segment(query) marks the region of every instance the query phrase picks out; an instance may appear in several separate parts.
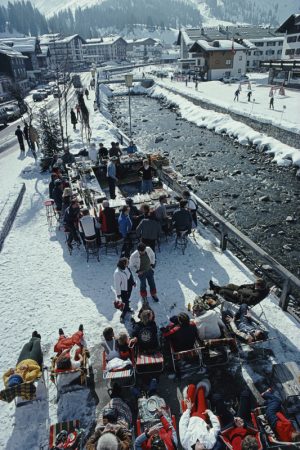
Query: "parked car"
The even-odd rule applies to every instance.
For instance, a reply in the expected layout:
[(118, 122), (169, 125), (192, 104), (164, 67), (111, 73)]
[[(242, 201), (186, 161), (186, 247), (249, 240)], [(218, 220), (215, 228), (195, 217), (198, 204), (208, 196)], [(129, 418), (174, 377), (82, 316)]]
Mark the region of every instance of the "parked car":
[(6, 128), (8, 121), (8, 116), (6, 111), (4, 107), (3, 107), (1, 108), (0, 109), (0, 125), (5, 126)]
[(38, 91), (32, 94), (32, 98), (34, 102), (43, 101), (47, 96), (42, 92), (38, 92)]
[(60, 98), (62, 95), (61, 91), (57, 88), (53, 89), (53, 97), (56, 98)]
[(77, 74), (72, 76), (72, 81), (74, 88), (81, 88), (82, 86), (80, 75)]
[(5, 106), (4, 107), (4, 108), (7, 114), (8, 120), (9, 121), (13, 121), (21, 117), (21, 111), (18, 105), (14, 104), (10, 104)]
[(48, 97), (48, 93), (46, 89), (42, 88), (38, 88), (40, 89), (37, 89), (37, 93), (38, 92), (44, 95), (44, 98), (47, 98)]

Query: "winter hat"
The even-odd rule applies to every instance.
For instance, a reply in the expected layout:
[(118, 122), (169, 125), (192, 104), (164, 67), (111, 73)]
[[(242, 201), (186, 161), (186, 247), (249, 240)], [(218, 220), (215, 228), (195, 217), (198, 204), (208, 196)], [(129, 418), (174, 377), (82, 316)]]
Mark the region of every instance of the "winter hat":
[(72, 189), (68, 187), (66, 187), (63, 192), (63, 197), (73, 196), (72, 195)]
[(8, 380), (8, 387), (10, 388), (23, 383), (23, 379), (21, 375), (17, 374), (14, 374), (10, 376)]
[(102, 435), (98, 441), (97, 448), (97, 450), (118, 450), (119, 446), (118, 440), (114, 434), (109, 432), (107, 432)]

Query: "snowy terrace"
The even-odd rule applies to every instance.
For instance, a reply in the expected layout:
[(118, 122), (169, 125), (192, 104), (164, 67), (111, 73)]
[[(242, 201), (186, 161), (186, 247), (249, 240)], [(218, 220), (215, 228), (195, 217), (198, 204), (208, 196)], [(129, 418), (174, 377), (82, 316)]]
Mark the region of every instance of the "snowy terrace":
[[(13, 227), (5, 242), (0, 258), (1, 314), (1, 325), (0, 335), (3, 347), (0, 357), (0, 365), (2, 372), (15, 365), (21, 347), (30, 337), (33, 330), (41, 332), (45, 364), (49, 365), (60, 326), (69, 334), (78, 329), (80, 323), (84, 324), (86, 337), (91, 353), (91, 364), (99, 364), (100, 351), (93, 351), (99, 344), (104, 326), (111, 325), (117, 333), (125, 327), (120, 322), (120, 312), (113, 308), (114, 293), (112, 283), (117, 260), (116, 255), (107, 255), (101, 250), (99, 263), (93, 259), (87, 264), (84, 250), (75, 251), (71, 257), (67, 250), (63, 231), (48, 231), (43, 201), (48, 197), (49, 174), (40, 174), (38, 167), (29, 153), (21, 160), (16, 146), (14, 151), (1, 153), (0, 178), (0, 198), (2, 206), (14, 185), (25, 182), (26, 192)], [(170, 316), (186, 309), (188, 303), (192, 303), (196, 294), (206, 291), (210, 278), (222, 285), (230, 281), (240, 284), (255, 279), (252, 273), (229, 251), (222, 253), (218, 242), (208, 230), (200, 226), (195, 241), (190, 240), (185, 255), (174, 249), (173, 242), (163, 243), (157, 258), (155, 273), (160, 303), (151, 305), (155, 311), (158, 325), (164, 324)], [(16, 409), (14, 404), (1, 403), (0, 416), (1, 423), (0, 448), (11, 450), (18, 449), (38, 449), (47, 442), (49, 425), (58, 421), (75, 419), (94, 420), (94, 413), (87, 407), (87, 393), (68, 394), (57, 404), (55, 387), (49, 383), (49, 398)], [(262, 304), (266, 317), (265, 324), (274, 338), (271, 342), (276, 362), (295, 361), (299, 362), (300, 335), (298, 324), (289, 314), (282, 312), (278, 305), (278, 299), (271, 294)], [(93, 111), (93, 97), (92, 92), (88, 104), (91, 116), (92, 140), (97, 143), (102, 141), (107, 147), (111, 141), (116, 140), (117, 130), (107, 119)], [(72, 132), (72, 153), (84, 148), (79, 131)], [(134, 290), (132, 297), (131, 307), (137, 312), (140, 305), (138, 290)], [(101, 377), (101, 373), (96, 373), (96, 385)], [(75, 105), (74, 95), (69, 101)]]

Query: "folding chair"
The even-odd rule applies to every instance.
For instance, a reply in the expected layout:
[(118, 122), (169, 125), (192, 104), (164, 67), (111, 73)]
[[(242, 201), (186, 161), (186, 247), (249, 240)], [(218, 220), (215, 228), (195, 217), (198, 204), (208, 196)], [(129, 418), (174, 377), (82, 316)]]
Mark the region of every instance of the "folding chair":
[(68, 438), (70, 442), (70, 448), (73, 448), (79, 450), (83, 449), (83, 445), (84, 433), (80, 428), (80, 420), (73, 420), (71, 421), (54, 424), (50, 426), (49, 438), (49, 442), (48, 449), (51, 450), (58, 448), (59, 442), (56, 441), (61, 439), (59, 435), (64, 433)]
[(152, 353), (146, 354), (148, 353), (142, 353), (136, 346), (135, 365), (135, 370), (137, 374), (146, 374), (159, 373), (163, 372), (164, 366), (164, 357), (160, 351), (156, 351)]
[[(188, 350), (176, 352), (170, 341), (170, 348), (172, 360), (173, 367), (175, 373), (180, 372), (188, 373), (191, 372), (195, 372), (195, 370), (201, 370), (203, 373), (205, 370), (202, 357), (202, 348), (196, 342), (193, 348)], [(182, 363), (179, 371), (178, 367), (180, 362), (187, 363), (185, 367)], [(192, 364), (194, 362), (196, 362), (196, 366)]]
[(107, 370), (106, 353), (104, 350), (102, 353), (102, 361), (103, 379), (109, 382), (117, 381), (121, 386), (126, 387), (130, 387), (135, 385), (135, 380), (134, 359), (132, 351), (131, 353), (131, 357), (130, 358), (132, 362), (132, 367), (127, 369), (113, 370), (109, 371)]
[(52, 229), (56, 223), (55, 223), (59, 218), (57, 215), (55, 208), (55, 203), (53, 199), (48, 199), (44, 201), (44, 205), (46, 210), (46, 216), (49, 230), (50, 229)]
[(181, 247), (182, 254), (184, 254), (187, 246), (188, 241), (187, 236), (188, 238), (188, 230), (181, 230), (183, 231), (177, 230), (176, 234), (175, 245), (175, 249), (179, 247), (180, 249)]
[(270, 449), (274, 449), (284, 447), (288, 447), (291, 449), (300, 449), (300, 442), (285, 442), (278, 440), (267, 419), (266, 414), (266, 407), (262, 406), (254, 409), (251, 414), (252, 420), (255, 425), (260, 431), (263, 437), (265, 448)]
[(237, 347), (236, 340), (233, 338), (221, 338), (217, 339), (203, 340), (203, 346), (201, 346), (202, 350), (202, 357), (203, 363), (205, 367), (214, 367), (228, 364), (230, 356), (232, 351), (237, 352)]
[(104, 242), (105, 248), (105, 252), (107, 256), (109, 250), (113, 250), (117, 256), (119, 252), (118, 249), (119, 244), (120, 244), (120, 246), (123, 241), (123, 239), (119, 239), (118, 235), (115, 233), (104, 233), (103, 236), (105, 240)]
[(100, 262), (99, 254), (100, 248), (99, 244), (98, 243), (97, 238), (91, 239), (85, 238), (85, 247), (87, 258), (87, 263), (89, 260), (89, 256), (91, 255), (96, 257), (98, 262)]
[(51, 380), (55, 385), (58, 391), (58, 386), (57, 379), (59, 375), (62, 376), (72, 373), (78, 373), (78, 379), (80, 376), (80, 384), (83, 385), (87, 386), (87, 379), (89, 371), (89, 360), (86, 351), (83, 351), (83, 359), (81, 367), (79, 368), (67, 370), (61, 370), (56, 368), (56, 362), (57, 356), (56, 356), (52, 358), (51, 367)]

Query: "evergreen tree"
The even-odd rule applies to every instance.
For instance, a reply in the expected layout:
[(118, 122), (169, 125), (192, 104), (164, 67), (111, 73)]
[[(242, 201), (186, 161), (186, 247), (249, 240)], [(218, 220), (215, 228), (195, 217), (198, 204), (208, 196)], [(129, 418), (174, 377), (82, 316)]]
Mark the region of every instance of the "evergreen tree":
[(58, 121), (55, 116), (48, 112), (47, 108), (45, 107), (40, 109), (39, 114), (39, 126), (41, 134), (42, 148), (42, 152), (45, 158), (51, 158), (58, 153), (61, 149), (61, 142), (62, 144), (60, 129)]

